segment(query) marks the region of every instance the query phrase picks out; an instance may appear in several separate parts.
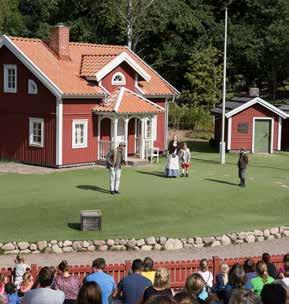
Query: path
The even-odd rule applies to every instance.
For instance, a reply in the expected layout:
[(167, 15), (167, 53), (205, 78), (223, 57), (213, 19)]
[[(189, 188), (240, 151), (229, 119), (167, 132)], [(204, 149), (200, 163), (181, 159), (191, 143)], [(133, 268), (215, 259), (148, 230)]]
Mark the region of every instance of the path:
[[(222, 258), (227, 257), (261, 256), (263, 252), (268, 252), (271, 254), (283, 254), (289, 252), (289, 238), (270, 240), (258, 243), (236, 245), (232, 245), (224, 247), (205, 248), (197, 249), (198, 248), (172, 251), (135, 251), (115, 252), (111, 251), (105, 252), (83, 253), (53, 254), (42, 254), (28, 255), (25, 261), (29, 264), (48, 265), (57, 265), (62, 259), (66, 259), (71, 265), (84, 265), (91, 264), (91, 261), (98, 257), (102, 257), (105, 258), (107, 263), (122, 263), (128, 260), (132, 260), (136, 258), (143, 258), (147, 256), (151, 257), (156, 261), (193, 260), (191, 259), (210, 258), (213, 256), (218, 256)], [(0, 267), (13, 266), (14, 256), (0, 256)]]

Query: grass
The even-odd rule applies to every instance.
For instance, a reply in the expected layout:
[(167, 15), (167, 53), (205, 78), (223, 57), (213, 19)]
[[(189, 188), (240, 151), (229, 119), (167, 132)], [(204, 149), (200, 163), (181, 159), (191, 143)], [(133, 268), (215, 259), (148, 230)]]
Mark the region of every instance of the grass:
[[(130, 237), (143, 237), (153, 235), (163, 235), (175, 237), (220, 234), (232, 231), (245, 231), (257, 228), (265, 228), (277, 225), (285, 225), (289, 223), (288, 215), (289, 183), (289, 153), (281, 153), (277, 155), (258, 155), (250, 156), (250, 164), (248, 172), (248, 185), (245, 190), (236, 186), (238, 182), (236, 168), (237, 154), (227, 154), (227, 164), (223, 166), (218, 165), (218, 154), (209, 148), (206, 142), (192, 143), (192, 170), (189, 178), (167, 179), (162, 176), (165, 160), (158, 165), (150, 167), (124, 169), (121, 184), (121, 196), (112, 196), (107, 192), (108, 174), (106, 169), (79, 170), (43, 175), (20, 175), (12, 174), (0, 175), (0, 241), (21, 240), (33, 241), (45, 239), (93, 239)], [(101, 209), (103, 213), (103, 229), (100, 233), (79, 231), (79, 213), (80, 209)]]

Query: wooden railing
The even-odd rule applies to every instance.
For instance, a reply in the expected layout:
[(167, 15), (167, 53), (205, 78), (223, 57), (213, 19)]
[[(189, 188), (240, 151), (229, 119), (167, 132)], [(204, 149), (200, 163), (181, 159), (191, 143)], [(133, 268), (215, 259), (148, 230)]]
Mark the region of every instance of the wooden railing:
[[(182, 288), (185, 284), (186, 278), (192, 273), (197, 272), (200, 260), (190, 260), (188, 261), (176, 261), (160, 262), (156, 262), (154, 266), (155, 268), (164, 267), (169, 269), (170, 275), (170, 284), (172, 288), (177, 289)], [(131, 269), (131, 261), (126, 262), (121, 264), (110, 264), (106, 266), (106, 272), (112, 275), (117, 283), (125, 276), (128, 274)], [(213, 274), (214, 278), (220, 270), (220, 265), (224, 262), (231, 266), (237, 263), (243, 264), (248, 257), (232, 258), (222, 259), (218, 257), (213, 257), (212, 259), (208, 259), (209, 265), (209, 269)], [(80, 279), (83, 280), (85, 276), (91, 272), (91, 265), (75, 265), (70, 268), (70, 272), (75, 275), (79, 276)], [(281, 267), (283, 260), (283, 255), (276, 255), (271, 257), (271, 262), (275, 264), (277, 268)], [(9, 281), (13, 281), (13, 270), (10, 268), (2, 268), (0, 271), (1, 273), (5, 273)], [(35, 278), (41, 267), (37, 265), (33, 264), (31, 267), (31, 272), (33, 277)], [(262, 258), (259, 256), (250, 257), (256, 262)]]
[(106, 159), (106, 156), (111, 149), (112, 146), (110, 145), (112, 144), (111, 141), (103, 140), (99, 140), (99, 159), (102, 160)]

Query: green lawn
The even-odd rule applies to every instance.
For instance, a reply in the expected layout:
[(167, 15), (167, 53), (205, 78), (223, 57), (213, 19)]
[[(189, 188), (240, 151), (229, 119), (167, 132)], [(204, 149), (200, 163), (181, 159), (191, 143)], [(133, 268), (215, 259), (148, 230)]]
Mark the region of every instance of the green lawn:
[[(87, 239), (129, 237), (141, 237), (153, 235), (163, 235), (176, 237), (221, 234), (225, 232), (247, 230), (289, 224), (289, 153), (281, 153), (277, 155), (266, 155), (250, 156), (250, 164), (248, 172), (248, 185), (246, 189), (237, 188), (236, 164), (237, 155), (227, 155), (227, 163), (224, 167), (218, 164), (218, 154), (210, 150), (204, 142), (202, 145), (194, 143), (193, 148), (191, 173), (189, 178), (167, 179), (162, 176), (165, 160), (162, 160), (161, 164), (150, 167), (134, 168), (125, 168), (123, 172), (120, 196), (111, 196), (107, 191), (108, 181), (106, 169), (79, 170), (45, 175), (0, 175), (0, 241), (16, 240), (67, 239)], [(83, 233), (79, 231), (79, 213), (80, 209), (101, 209), (103, 213), (103, 229), (101, 233)]]

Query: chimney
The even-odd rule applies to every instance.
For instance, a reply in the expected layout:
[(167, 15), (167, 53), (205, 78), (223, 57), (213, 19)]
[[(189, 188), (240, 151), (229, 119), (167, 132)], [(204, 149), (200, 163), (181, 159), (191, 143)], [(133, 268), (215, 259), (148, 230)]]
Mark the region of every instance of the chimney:
[(49, 44), (49, 48), (55, 52), (59, 57), (60, 59), (67, 60), (70, 58), (69, 53), (69, 44), (70, 28), (66, 26), (63, 24), (58, 24), (55, 26), (51, 27), (50, 31)]

